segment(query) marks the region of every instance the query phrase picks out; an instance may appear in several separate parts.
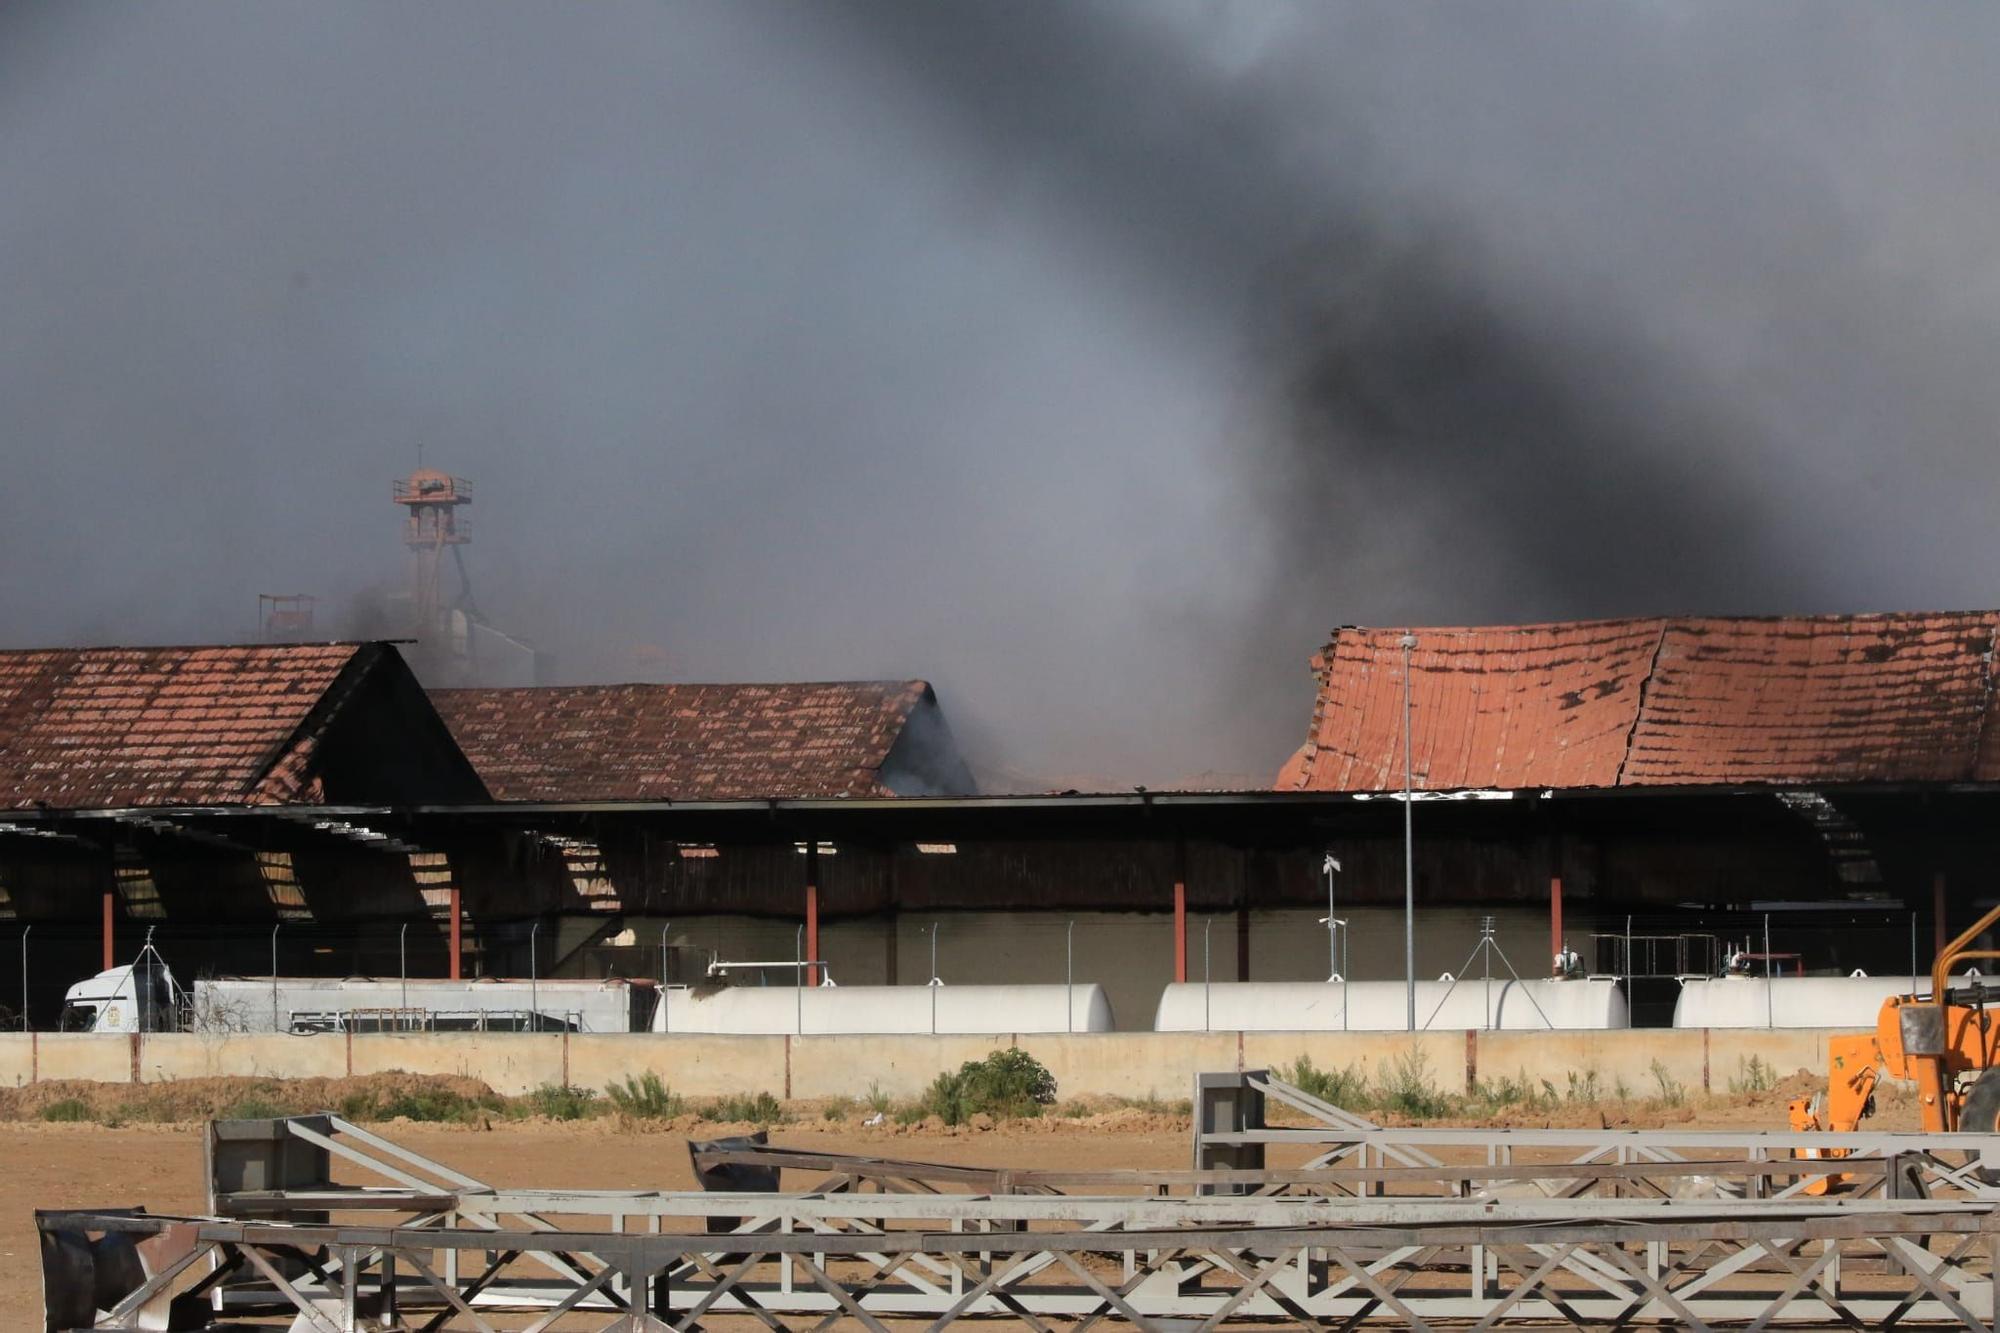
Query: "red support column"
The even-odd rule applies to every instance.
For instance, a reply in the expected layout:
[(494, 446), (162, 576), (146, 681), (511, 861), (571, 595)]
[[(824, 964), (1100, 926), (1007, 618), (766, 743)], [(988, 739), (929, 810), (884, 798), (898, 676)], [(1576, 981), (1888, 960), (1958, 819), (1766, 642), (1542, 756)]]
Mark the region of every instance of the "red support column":
[[(819, 909), (818, 894), (819, 860), (816, 839), (807, 843), (805, 903), (805, 957), (807, 962), (817, 962), (820, 956), (819, 935)], [(807, 967), (803, 985), (818, 985), (820, 969), (816, 967)]]
[[(1550, 882), (1551, 963), (1553, 972), (1554, 960), (1564, 952), (1563, 911), (1563, 889), (1561, 875), (1552, 875)], [(1626, 960), (1625, 970), (1630, 973), (1631, 961)]]
[(1946, 875), (1942, 870), (1933, 872), (1934, 958), (1943, 953), (1949, 941), (1947, 914)]
[(449, 920), (449, 980), (462, 980), (462, 907), (461, 890), (455, 883), (450, 887), (448, 908)]
[(102, 945), (103, 965), (102, 970), (109, 971), (115, 966), (114, 929), (115, 895), (113, 889), (106, 888), (102, 895)]
[(1187, 982), (1187, 915), (1185, 845), (1177, 843), (1175, 879), (1173, 890), (1173, 910), (1174, 956), (1175, 960), (1174, 979), (1177, 983)]

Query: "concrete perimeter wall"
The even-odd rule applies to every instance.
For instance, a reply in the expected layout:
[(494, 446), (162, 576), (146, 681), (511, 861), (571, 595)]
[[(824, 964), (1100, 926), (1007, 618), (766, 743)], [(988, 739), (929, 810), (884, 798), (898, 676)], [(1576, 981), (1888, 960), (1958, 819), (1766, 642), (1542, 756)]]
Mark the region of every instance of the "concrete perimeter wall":
[(1552, 1082), (1559, 1091), (1593, 1075), (1602, 1094), (1655, 1095), (1668, 1083), (1687, 1091), (1728, 1091), (1756, 1059), (1782, 1076), (1800, 1070), (1824, 1077), (1827, 1039), (1843, 1030), (1671, 1030), (1403, 1033), (1128, 1033), (1003, 1036), (759, 1036), (518, 1034), (131, 1036), (0, 1034), (0, 1085), (69, 1078), (133, 1084), (230, 1075), (271, 1078), (336, 1077), (394, 1071), (474, 1077), (511, 1096), (551, 1083), (594, 1088), (651, 1070), (674, 1090), (693, 1097), (764, 1091), (790, 1099), (866, 1094), (872, 1085), (897, 1098), (918, 1094), (937, 1074), (1005, 1046), (1024, 1047), (1052, 1070), (1062, 1095), (1187, 1096), (1195, 1073), (1288, 1065), (1304, 1055), (1322, 1069), (1359, 1068), (1370, 1077), (1415, 1063), (1439, 1091), (1466, 1091), (1474, 1081), (1513, 1078)]

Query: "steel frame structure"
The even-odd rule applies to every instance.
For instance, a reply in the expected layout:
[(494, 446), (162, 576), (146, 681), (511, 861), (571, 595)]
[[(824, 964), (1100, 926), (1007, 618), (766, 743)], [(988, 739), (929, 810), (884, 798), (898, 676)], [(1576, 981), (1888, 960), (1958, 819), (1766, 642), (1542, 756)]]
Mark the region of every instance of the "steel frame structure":
[[(1263, 1149), (1276, 1144), (1317, 1150), (1301, 1169), (1310, 1179), (1287, 1186), (1379, 1195), (1398, 1182), (1421, 1191), (1455, 1183), (1461, 1196), (1492, 1192), (1501, 1182), (1537, 1186), (1543, 1193), (1684, 1196), (1694, 1187), (1711, 1197), (1788, 1198), (1804, 1195), (1807, 1185), (1833, 1176), (1840, 1181), (1844, 1196), (1925, 1197), (1941, 1194), (2000, 1202), (2000, 1134), (1857, 1131), (1843, 1134), (1689, 1129), (1647, 1130), (1384, 1127), (1337, 1108), (1263, 1071), (1197, 1076), (1193, 1161), (1198, 1171), (1247, 1160), (1261, 1164)], [(1263, 1123), (1263, 1098), (1274, 1099), (1318, 1123), (1303, 1127), (1269, 1127)], [(1230, 1123), (1218, 1129), (1209, 1105), (1220, 1102), (1229, 1108)]]
[[(253, 1222), (44, 1213), (43, 1232), (141, 1234), (161, 1249), (154, 1274), (87, 1329), (161, 1328), (182, 1284), (199, 1298), (233, 1273), (256, 1273), (263, 1285), (226, 1303), (235, 1315), (284, 1311), (302, 1333), (450, 1327), (496, 1332), (491, 1312), (531, 1309), (536, 1333), (573, 1311), (610, 1311), (609, 1330), (696, 1329), (712, 1316), (747, 1315), (776, 1332), (853, 1322), (886, 1333), (884, 1319), (922, 1318), (935, 1330), (967, 1317), (1004, 1317), (1040, 1330), (1114, 1319), (1147, 1331), (1245, 1318), (1319, 1326), (1385, 1321), (1420, 1330), (1438, 1321), (1551, 1322), (1608, 1329), (1642, 1322), (1702, 1330), (1722, 1323), (1993, 1327), (1993, 1256), (2000, 1233), (1990, 1206), (1918, 1202), (1891, 1208), (1748, 1204), (1666, 1205), (1642, 1220), (1625, 1211), (1570, 1208), (1481, 1219), (1461, 1203), (1424, 1206), (1326, 1200), (1229, 1199), (1230, 1213), (1193, 1221), (1155, 1201), (870, 1195), (845, 1211), (804, 1196), (724, 1234)], [(555, 1280), (503, 1288), (498, 1280), (524, 1261), (559, 1274)], [(705, 1208), (774, 1208), (771, 1195), (707, 1195)], [(999, 1206), (1061, 1203), (1051, 1227), (1049, 1210)]]
[[(1316, 1327), (1557, 1324), (1591, 1328), (1807, 1325), (1995, 1327), (2000, 1201), (1975, 1171), (1991, 1137), (1382, 1129), (1261, 1075), (1205, 1077), (1298, 1105), (1318, 1128), (1263, 1129), (1260, 1102), (1238, 1101), (1235, 1127), (1196, 1122), (1195, 1157), (1300, 1141), (1323, 1149), (1312, 1166), (1153, 1172), (1053, 1172), (962, 1167), (790, 1150), (741, 1139), (689, 1147), (698, 1174), (753, 1186), (718, 1191), (498, 1189), (330, 1115), (210, 1127), (210, 1217), (165, 1218), (126, 1213), (38, 1213), (52, 1310), (72, 1309), (119, 1252), (143, 1260), (111, 1303), (51, 1329), (198, 1329), (225, 1318), (283, 1314), (297, 1333), (553, 1327), (680, 1331), (751, 1320), (776, 1333), (916, 1320), (939, 1330), (963, 1318), (1001, 1318), (1042, 1332), (1106, 1322), (1150, 1330), (1208, 1330), (1238, 1319)], [(1837, 1161), (1792, 1159), (1793, 1139), (1855, 1152)], [(1840, 1193), (1808, 1198), (1801, 1184), (1837, 1172), (1851, 1181)], [(333, 1179), (337, 1161), (384, 1182), (358, 1186)]]

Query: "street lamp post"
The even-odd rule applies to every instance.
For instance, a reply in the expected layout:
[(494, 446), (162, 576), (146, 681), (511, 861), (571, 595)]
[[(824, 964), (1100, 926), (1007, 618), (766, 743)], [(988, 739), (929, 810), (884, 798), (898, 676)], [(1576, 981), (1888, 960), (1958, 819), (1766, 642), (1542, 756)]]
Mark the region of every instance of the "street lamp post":
[(1335, 876), (1341, 869), (1341, 862), (1329, 851), (1324, 857), (1322, 868), (1327, 884), (1328, 913), (1324, 919), (1329, 935), (1329, 982), (1342, 974), (1338, 953), (1338, 924), (1336, 916), (1335, 889)]
[(1403, 665), (1403, 765), (1405, 880), (1405, 942), (1407, 1025), (1410, 1032), (1416, 1032), (1416, 996), (1414, 962), (1414, 879), (1412, 797), (1412, 746), (1411, 727), (1412, 705), (1411, 672), (1412, 652), (1417, 643), (1416, 635), (1406, 632), (1400, 637)]

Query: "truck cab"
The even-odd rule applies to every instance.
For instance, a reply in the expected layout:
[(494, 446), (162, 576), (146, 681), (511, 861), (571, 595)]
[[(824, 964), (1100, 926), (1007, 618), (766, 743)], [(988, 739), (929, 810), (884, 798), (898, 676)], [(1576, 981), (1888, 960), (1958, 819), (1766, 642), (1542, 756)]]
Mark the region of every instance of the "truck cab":
[(67, 988), (58, 1028), (65, 1033), (133, 1033), (173, 1031), (179, 1027), (181, 990), (164, 962), (149, 948), (132, 964), (111, 968)]

